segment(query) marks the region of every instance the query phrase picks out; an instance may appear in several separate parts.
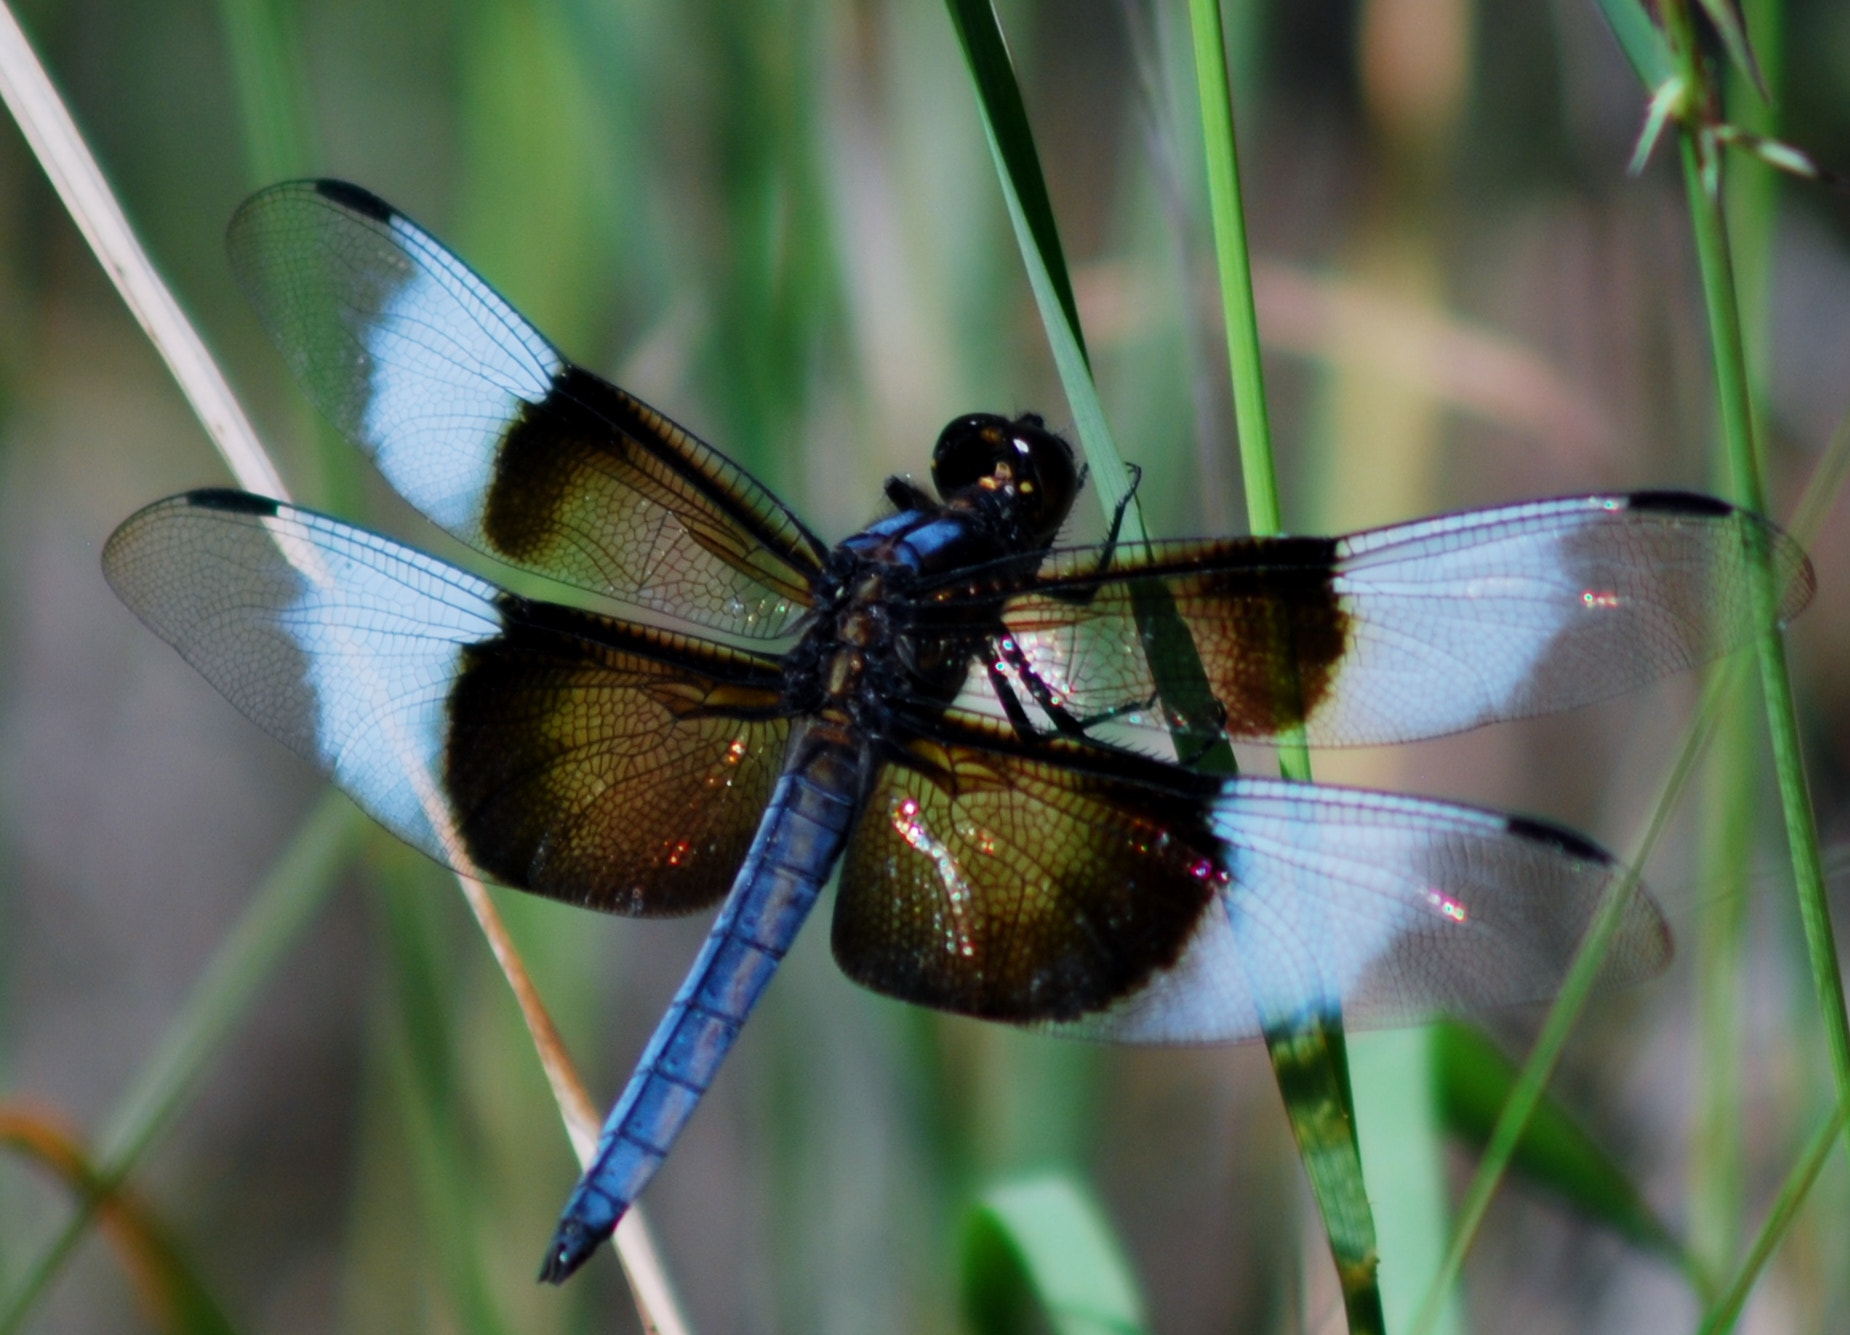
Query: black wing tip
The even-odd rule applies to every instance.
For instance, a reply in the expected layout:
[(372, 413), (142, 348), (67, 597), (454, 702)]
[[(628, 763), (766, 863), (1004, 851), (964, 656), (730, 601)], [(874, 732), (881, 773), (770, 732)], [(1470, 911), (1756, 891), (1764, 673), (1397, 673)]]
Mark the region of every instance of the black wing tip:
[(1719, 518), (1736, 513), (1737, 507), (1709, 494), (1669, 489), (1632, 492), (1626, 496), (1627, 508), (1636, 512)]
[(575, 1218), (561, 1221), (548, 1250), (538, 1276), (538, 1282), (556, 1285), (562, 1284), (584, 1265), (609, 1233), (597, 1233)]
[(1762, 533), (1771, 547), (1775, 569), (1785, 576), (1779, 602), (1778, 622), (1785, 624), (1802, 612), (1812, 599), (1816, 585), (1815, 571), (1809, 558), (1795, 540), (1772, 521), (1756, 513), (1707, 494), (1674, 490), (1650, 490), (1627, 494), (1625, 498), (1628, 510), (1683, 518), (1726, 519), (1737, 517)]
[(312, 182), (312, 187), (316, 193), (354, 212), (383, 223), (389, 223), (396, 215), (397, 211), (380, 197), (361, 186), (340, 179), (324, 178)]
[(1596, 843), (1571, 829), (1539, 819), (1517, 815), (1506, 816), (1506, 829), (1511, 836), (1548, 847), (1578, 861), (1616, 867), (1618, 863), (1616, 858)]
[(202, 488), (184, 493), (180, 499), (191, 508), (252, 515), (265, 518), (274, 517), (279, 511), (281, 503), (274, 499), (231, 488)]

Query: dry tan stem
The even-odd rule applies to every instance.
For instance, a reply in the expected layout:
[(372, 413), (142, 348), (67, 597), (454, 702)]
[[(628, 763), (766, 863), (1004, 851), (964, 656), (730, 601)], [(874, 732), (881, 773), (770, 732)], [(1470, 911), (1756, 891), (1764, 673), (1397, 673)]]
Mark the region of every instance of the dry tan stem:
[[(285, 486), (208, 350), (140, 245), (98, 165), (5, 1), (0, 0), (0, 93), (66, 207), (130, 309), (164, 360), (239, 484), (258, 494), (287, 499)], [(458, 882), (519, 1005), (580, 1164), (587, 1166), (597, 1138), (598, 1116), (493, 902), (478, 876), (459, 870)], [(646, 1329), (656, 1335), (685, 1335), (688, 1329), (639, 1209), (633, 1206), (616, 1234), (616, 1245)], [(440, 811), (433, 828), (444, 829)], [(468, 865), (458, 849), (457, 865)]]

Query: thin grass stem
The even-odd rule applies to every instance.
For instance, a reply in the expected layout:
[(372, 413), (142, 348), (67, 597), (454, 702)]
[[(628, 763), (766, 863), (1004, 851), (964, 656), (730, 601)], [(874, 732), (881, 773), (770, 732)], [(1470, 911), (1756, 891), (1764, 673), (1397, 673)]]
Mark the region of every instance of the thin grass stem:
[(1729, 1285), (1705, 1313), (1698, 1335), (1723, 1335), (1734, 1328), (1763, 1269), (1796, 1220), (1836, 1142), (1850, 1120), (1850, 1109), (1841, 1104), (1814, 1132), (1784, 1182), (1750, 1250)]
[[(1833, 1115), (1815, 1132), (1784, 1181), (1775, 1201), (1736, 1273), (1705, 1314), (1700, 1335), (1718, 1335), (1733, 1328), (1757, 1279), (1796, 1219), (1836, 1139), (1850, 1119), (1850, 1105), (1840, 1100)], [(1817, 465), (1787, 529), (1802, 546), (1808, 545), (1820, 528), (1850, 475), (1850, 414), (1841, 420), (1830, 444)]]
[[(1412, 1330), (1415, 1335), (1427, 1335), (1444, 1294), (1455, 1281), (1483, 1217), (1570, 1030), (1585, 1000), (1622, 909), (1621, 891), (1628, 895), (1637, 877), (1628, 873), (1623, 884), (1615, 882), (1583, 941), (1535, 1045), (1505, 1106), (1460, 1209), (1454, 1239), (1442, 1270), (1432, 1278)], [(1650, 821), (1630, 865), (1639, 868), (1647, 861), (1722, 712), (1744, 679), (1744, 669), (1737, 658), (1711, 672), (1700, 704), (1655, 805)], [(1845, 418), (1811, 475), (1786, 531), (1802, 546), (1810, 544), (1850, 476), (1850, 417)], [(1516, 1106), (1520, 1096), (1527, 1106)]]
[[(1764, 763), (1758, 743), (1759, 703), (1744, 694), (1726, 708), (1710, 751), (1700, 849), (1701, 880), (1714, 897), (1697, 919), (1692, 944), (1697, 990), (1697, 1063), (1692, 1112), (1688, 1180), (1689, 1250), (1709, 1273), (1725, 1273), (1741, 1244), (1745, 1173), (1745, 1089), (1737, 1074), (1743, 1055), (1742, 1001), (1750, 899), (1747, 890), (1759, 832)], [(1765, 401), (1767, 366), (1767, 319), (1781, 173), (1751, 155), (1740, 158), (1725, 183), (1754, 404)], [(1766, 88), (1778, 93), (1783, 66), (1783, 20), (1777, 0), (1762, 0), (1748, 15)], [(1779, 130), (1772, 105), (1762, 101), (1748, 74), (1730, 63), (1726, 90), (1731, 119), (1755, 132), (1774, 136)], [(1711, 473), (1726, 487), (1724, 462), (1717, 457)], [(1702, 1292), (1703, 1302), (1714, 1301), (1714, 1292)]]
[[(1768, 610), (1777, 606), (1770, 565), (1766, 562), (1756, 583), (1756, 617), (1764, 628), (1755, 640), (1776, 779), (1816, 998), (1825, 1031), (1839, 1104), (1850, 1102), (1850, 1034), (1817, 837), (1783, 635)], [(1724, 452), (1737, 501), (1762, 514), (1767, 507), (1757, 447), (1749, 374), (1720, 182), (1720, 150), (1703, 127), (1686, 114), (1679, 135), (1681, 162), (1707, 313)], [(1705, 72), (1686, 3), (1665, 3), (1663, 12), (1672, 45), (1683, 65), (1683, 78), (1696, 89)]]
[(1433, 1328), (1446, 1292), (1455, 1283), (1492, 1198), (1593, 989), (1607, 951), (1639, 882), (1636, 869), (1646, 863), (1663, 833), (1713, 731), (1721, 700), (1731, 692), (1739, 678), (1738, 666), (1732, 662), (1710, 675), (1697, 716), (1661, 790), (1645, 833), (1623, 873), (1614, 879), (1582, 941), (1535, 1043), (1502, 1110), (1458, 1210), (1453, 1239), (1440, 1270), (1430, 1282), (1412, 1327), (1414, 1335), (1427, 1335)]
[(1190, 0), (1189, 10), (1204, 141), (1210, 208), (1233, 393), (1233, 401), (1249, 524), (1256, 535), (1280, 533), (1282, 522), (1254, 297), (1251, 263), (1243, 209), (1232, 98), (1225, 54), (1225, 38), (1218, 0)]
[[(1240, 180), (1232, 98), (1219, 0), (1190, 0), (1189, 13), (1223, 316), (1249, 529), (1257, 536), (1280, 533), (1282, 524)], [(1363, 1174), (1344, 1033), (1339, 1017), (1266, 1035), (1267, 1046), (1335, 1260), (1351, 1331), (1385, 1329), (1378, 1279), (1376, 1227)], [(1312, 774), (1303, 728), (1294, 725), (1279, 741), (1278, 762), (1282, 776), (1307, 783)], [(1288, 674), (1282, 684), (1291, 695), (1298, 695), (1287, 643), (1280, 645)], [(1341, 1115), (1326, 1115), (1332, 1103)]]

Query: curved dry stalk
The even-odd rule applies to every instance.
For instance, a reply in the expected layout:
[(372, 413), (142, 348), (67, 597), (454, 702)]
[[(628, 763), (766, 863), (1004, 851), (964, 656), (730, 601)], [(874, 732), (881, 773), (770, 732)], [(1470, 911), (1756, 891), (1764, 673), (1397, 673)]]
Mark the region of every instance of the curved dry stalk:
[[(0, 0), (0, 95), (77, 226), (167, 366), (239, 484), (254, 493), (287, 500), (287, 489), (208, 349), (141, 246), (99, 166), (5, 0)], [(486, 888), (453, 841), (459, 886), (514, 994), (580, 1164), (587, 1167), (597, 1139), (600, 1119)], [(645, 1329), (653, 1335), (685, 1335), (688, 1328), (639, 1208), (633, 1205), (614, 1239)], [(438, 803), (435, 828), (444, 828)]]
[(203, 342), (152, 265), (70, 115), (5, 1), (0, 0), (0, 101), (4, 101), (65, 206), (111, 280), (179, 384), (190, 405), (241, 485), (260, 494), (287, 498), (280, 477)]

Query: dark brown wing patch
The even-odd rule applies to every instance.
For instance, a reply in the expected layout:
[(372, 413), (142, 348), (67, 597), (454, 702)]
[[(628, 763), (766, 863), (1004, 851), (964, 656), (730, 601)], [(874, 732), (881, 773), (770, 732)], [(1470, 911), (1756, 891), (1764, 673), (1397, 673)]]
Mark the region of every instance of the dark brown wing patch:
[(590, 373), (567, 363), (544, 399), (523, 409), (503, 439), (480, 523), (487, 550), (501, 558), (583, 587), (641, 596), (646, 603), (699, 622), (760, 638), (784, 634), (809, 602), (820, 555), (790, 515), (737, 467), (640, 400)]
[[(1329, 539), (1289, 538), (1164, 545), (1151, 559), (1119, 562), (1100, 576), (1093, 551), (1054, 554), (1042, 574), (1042, 587), (1007, 599), (1002, 619), (1048, 687), (1080, 717), (1151, 698), (1150, 720), (1172, 731), (1211, 737), (1271, 738), (1304, 721), (1328, 698), (1349, 641), (1349, 621), (1332, 585), (1335, 544)], [(1150, 608), (1159, 607), (1186, 628), (1220, 712), (1190, 707), (1175, 699), (1154, 700), (1159, 684), (1191, 675), (1190, 650)]]
[(780, 698), (776, 670), (761, 659), (587, 613), (505, 597), (505, 634), (467, 649), (451, 699), (445, 778), (465, 846), (492, 879), (553, 898), (622, 914), (652, 916), (692, 912), (722, 898), (744, 856), (783, 760), (789, 720), (776, 716)]
[(1022, 748), (1005, 729), (955, 715), (943, 724), (948, 741), (914, 741), (882, 768), (845, 854), (833, 930), (834, 954), (845, 973), (868, 988), (915, 1003), (982, 1018), (1019, 1022), (1071, 1020), (1109, 1005), (1176, 961), (1225, 877), (1206, 821), (1215, 783), (1136, 756), (1061, 742)]

